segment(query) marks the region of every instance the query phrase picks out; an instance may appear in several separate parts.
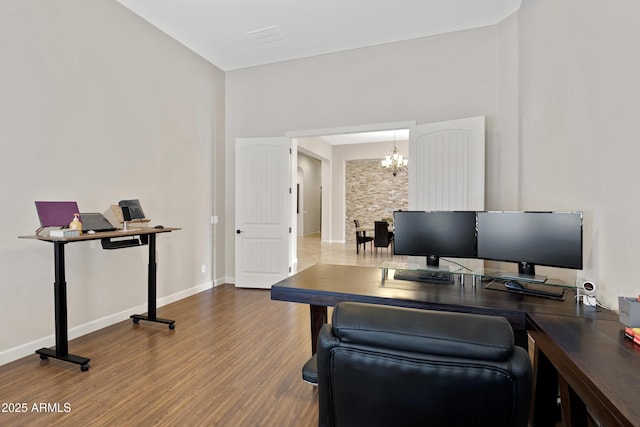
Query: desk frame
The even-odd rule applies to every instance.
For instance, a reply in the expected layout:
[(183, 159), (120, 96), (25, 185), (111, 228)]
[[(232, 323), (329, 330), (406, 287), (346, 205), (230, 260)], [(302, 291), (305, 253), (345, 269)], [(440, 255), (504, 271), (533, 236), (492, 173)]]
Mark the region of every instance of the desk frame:
[(107, 238), (148, 235), (149, 258), (148, 271), (148, 315), (135, 314), (129, 317), (137, 324), (141, 320), (168, 324), (170, 329), (175, 329), (175, 320), (158, 318), (156, 314), (157, 305), (156, 298), (157, 271), (156, 258), (156, 237), (158, 233), (179, 230), (178, 228), (169, 228), (159, 229), (148, 228), (144, 229), (134, 229), (126, 231), (119, 231), (90, 234), (69, 238), (55, 238), (40, 236), (21, 236), (25, 238), (32, 238), (53, 243), (54, 251), (54, 267), (55, 271), (54, 288), (55, 322), (55, 349), (47, 348), (42, 348), (34, 352), (44, 359), (53, 358), (80, 365), (81, 371), (87, 371), (90, 367), (89, 362), (91, 358), (70, 354), (68, 350), (67, 292), (65, 264), (65, 245), (72, 242), (103, 239)]
[(167, 324), (170, 330), (175, 328), (175, 321), (170, 319), (158, 318), (157, 315), (157, 297), (156, 292), (157, 276), (156, 253), (156, 234), (150, 234), (148, 243), (149, 249), (148, 278), (148, 310), (147, 315), (135, 314), (130, 316), (130, 317), (136, 325), (141, 320)]
[(68, 352), (67, 300), (67, 290), (65, 274), (65, 258), (64, 245), (68, 242), (60, 241), (54, 241), (54, 263), (55, 271), (54, 292), (55, 314), (55, 339), (56, 345), (55, 349), (43, 348), (36, 350), (36, 354), (39, 354), (41, 359), (46, 359), (50, 357), (80, 365), (82, 371), (87, 371), (90, 366), (89, 364), (90, 358), (74, 355)]

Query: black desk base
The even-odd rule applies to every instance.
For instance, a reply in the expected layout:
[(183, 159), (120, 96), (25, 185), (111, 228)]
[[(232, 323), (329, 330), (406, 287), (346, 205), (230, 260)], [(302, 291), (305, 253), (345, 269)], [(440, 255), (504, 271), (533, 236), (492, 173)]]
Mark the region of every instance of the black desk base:
[[(55, 334), (56, 344), (55, 349), (43, 348), (36, 351), (43, 360), (53, 358), (80, 365), (81, 371), (88, 371), (90, 358), (69, 354), (68, 349), (67, 304), (67, 295), (65, 273), (64, 245), (69, 241), (59, 240), (53, 240), (55, 276), (54, 289), (55, 311)], [(156, 318), (156, 233), (148, 233), (149, 247), (148, 290), (148, 315), (131, 315), (134, 323), (144, 320), (168, 324), (170, 329), (175, 329), (175, 320)]]
[(41, 359), (45, 360), (49, 358), (53, 358), (80, 365), (81, 371), (87, 371), (90, 366), (89, 364), (90, 358), (88, 358), (67, 353), (67, 355), (59, 354), (54, 350), (47, 348), (43, 348), (36, 351), (35, 353), (40, 355)]
[(156, 250), (156, 243), (155, 234), (150, 234), (148, 237), (149, 253), (148, 276), (148, 315), (143, 315), (137, 314), (130, 316), (130, 317), (136, 325), (141, 320), (167, 324), (172, 331), (175, 327), (175, 322), (174, 320), (159, 318), (156, 315), (156, 262), (155, 258)]
[(153, 322), (167, 324), (170, 330), (171, 329), (175, 329), (175, 320), (160, 318), (155, 317), (151, 318), (149, 316), (145, 315), (140, 315), (136, 314), (130, 316), (134, 323), (138, 324), (140, 320), (150, 321)]

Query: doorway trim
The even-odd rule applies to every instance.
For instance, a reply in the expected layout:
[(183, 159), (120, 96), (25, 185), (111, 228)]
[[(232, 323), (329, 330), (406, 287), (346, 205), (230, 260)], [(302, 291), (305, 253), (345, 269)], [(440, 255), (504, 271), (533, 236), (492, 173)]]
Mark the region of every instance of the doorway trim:
[(410, 128), (418, 123), (414, 120), (412, 121), (404, 121), (380, 123), (376, 124), (357, 125), (328, 128), (324, 128), (309, 130), (290, 131), (285, 133), (285, 136), (292, 138), (319, 137), (327, 135), (331, 135), (357, 133), (382, 131), (405, 128)]

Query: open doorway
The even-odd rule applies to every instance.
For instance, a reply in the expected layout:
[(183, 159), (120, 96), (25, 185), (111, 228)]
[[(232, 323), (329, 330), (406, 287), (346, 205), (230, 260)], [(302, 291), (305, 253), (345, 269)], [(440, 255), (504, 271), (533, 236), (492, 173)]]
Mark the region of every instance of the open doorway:
[[(356, 206), (356, 212), (367, 212), (362, 219), (373, 227), (373, 221), (392, 216), (393, 210), (406, 208), (407, 181), (406, 170), (401, 176), (395, 177), (384, 170), (380, 162), (391, 154), (395, 145), (404, 156), (408, 156), (408, 123), (388, 125), (381, 125), (379, 130), (362, 132), (346, 131), (339, 133), (318, 134), (294, 139), (298, 156), (297, 175), (298, 179), (294, 191), (296, 195), (300, 192), (300, 198), (296, 200), (297, 236), (315, 235), (315, 241), (326, 250), (336, 244), (355, 244), (352, 213), (348, 210)], [(345, 190), (354, 183), (348, 183), (347, 173), (355, 168), (359, 170), (355, 174), (359, 181), (368, 187), (365, 191), (370, 194), (371, 198), (352, 197), (353, 193)], [(309, 176), (307, 167), (300, 167), (305, 163), (316, 164), (314, 171), (319, 171), (320, 175)], [(395, 198), (399, 186), (405, 195), (403, 203), (389, 202)], [(316, 202), (313, 206), (308, 205), (309, 196)], [(296, 260), (299, 261), (302, 254), (296, 249)], [(316, 193), (311, 195), (309, 189), (310, 182)]]

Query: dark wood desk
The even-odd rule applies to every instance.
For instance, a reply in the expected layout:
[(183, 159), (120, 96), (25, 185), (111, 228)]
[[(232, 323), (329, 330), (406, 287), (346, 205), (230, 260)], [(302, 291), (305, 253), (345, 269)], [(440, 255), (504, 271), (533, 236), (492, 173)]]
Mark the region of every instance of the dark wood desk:
[[(587, 408), (604, 426), (640, 426), (640, 397), (637, 392), (640, 385), (640, 347), (623, 338), (624, 325), (619, 322), (544, 314), (532, 314), (529, 319), (530, 328), (529, 332), (536, 343), (536, 354), (534, 358), (540, 367), (538, 378), (547, 381), (557, 378), (560, 384), (563, 418), (567, 425), (586, 425)], [(534, 390), (536, 401), (548, 398)]]
[(509, 320), (515, 332), (524, 332), (527, 328), (527, 313), (542, 313), (576, 317), (617, 320), (617, 314), (604, 310), (596, 312), (591, 308), (576, 303), (571, 290), (564, 301), (553, 300), (485, 289), (479, 281), (473, 287), (472, 280), (466, 280), (464, 287), (458, 283), (452, 285), (390, 280), (381, 281), (381, 272), (379, 268), (323, 264), (317, 264), (285, 279), (273, 286), (271, 290), (271, 299), (310, 304), (312, 344), (312, 353), (315, 353), (315, 342), (321, 326), (327, 322), (327, 307), (342, 301), (356, 301), (405, 307), (503, 316)]
[(20, 236), (18, 238), (35, 239), (53, 244), (54, 252), (54, 267), (55, 271), (54, 292), (55, 316), (55, 349), (43, 348), (36, 351), (43, 360), (51, 357), (80, 365), (82, 371), (88, 371), (90, 358), (75, 355), (68, 353), (67, 299), (64, 248), (66, 244), (77, 242), (138, 236), (143, 237), (147, 240), (149, 253), (148, 276), (148, 315), (132, 315), (131, 317), (135, 323), (144, 320), (168, 324), (172, 330), (175, 326), (175, 320), (157, 318), (156, 310), (156, 234), (179, 230), (179, 228), (144, 228), (96, 233), (64, 238), (35, 235), (31, 236)]
[[(317, 264), (274, 285), (271, 290), (271, 299), (309, 304), (311, 324), (312, 353), (315, 353), (317, 336), (322, 325), (327, 322), (327, 307), (342, 301), (353, 301), (416, 308), (504, 316), (511, 323), (519, 345), (526, 346), (528, 331), (536, 341), (534, 367), (538, 368), (534, 382), (536, 402), (532, 406), (532, 425), (544, 426), (549, 424), (555, 406), (559, 379), (561, 388), (565, 420), (574, 420), (574, 425), (579, 425), (582, 418), (586, 424), (585, 406), (575, 403), (569, 408), (569, 397), (579, 396), (603, 420), (611, 421), (610, 425), (640, 425), (640, 415), (634, 405), (640, 405), (640, 399), (635, 393), (624, 391), (633, 389), (640, 374), (640, 351), (623, 340), (617, 314), (608, 310), (597, 310), (576, 303), (573, 290), (569, 292), (564, 301), (560, 301), (485, 289), (478, 280), (474, 287), (471, 280), (450, 285), (387, 280), (383, 282), (379, 268)], [(634, 375), (626, 378), (622, 375), (628, 369), (634, 369)], [(615, 376), (610, 374), (609, 363), (616, 364)]]

